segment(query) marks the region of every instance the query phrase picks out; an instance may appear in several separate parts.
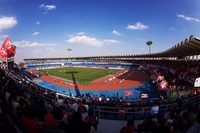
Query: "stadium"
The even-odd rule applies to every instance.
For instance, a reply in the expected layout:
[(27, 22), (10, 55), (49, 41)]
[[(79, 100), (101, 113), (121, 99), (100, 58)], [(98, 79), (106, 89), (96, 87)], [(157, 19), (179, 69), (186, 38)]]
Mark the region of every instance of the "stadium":
[[(63, 107), (63, 99), (84, 99), (91, 100), (96, 103), (95, 111), (100, 119), (109, 119), (124, 120), (134, 118), (135, 120), (144, 119), (149, 113), (156, 117), (169, 111), (172, 103), (181, 102), (181, 109), (187, 108), (196, 104), (198, 105), (200, 99), (197, 80), (198, 80), (199, 65), (198, 56), (194, 60), (194, 55), (198, 55), (200, 42), (199, 38), (191, 36), (184, 41), (165, 51), (157, 53), (136, 55), (110, 56), (73, 57), (67, 58), (38, 58), (24, 59), (23, 67), (14, 63), (12, 59), (14, 54), (9, 58), (2, 58), (2, 74), (7, 75), (7, 78), (11, 78), (14, 82), (21, 86), (30, 87), (32, 92), (39, 97), (43, 98), (51, 103), (53, 99), (58, 100), (57, 104), (61, 104)], [(176, 66), (180, 63), (182, 64), (183, 69), (192, 69), (193, 71), (189, 70), (180, 77), (175, 77), (176, 70), (181, 73), (182, 68)], [(145, 111), (138, 111), (145, 107)], [(12, 44), (5, 41), (4, 44)], [(188, 49), (183, 53), (180, 51)], [(131, 108), (131, 106), (136, 106), (136, 108)], [(192, 60), (189, 59), (191, 55)], [(29, 91), (25, 89), (24, 91)]]
[[(150, 58), (149, 60), (157, 61), (162, 62), (164, 57), (167, 63), (172, 56), (178, 59), (183, 58), (190, 56), (190, 50), (186, 53), (180, 53), (180, 56), (178, 52), (179, 51), (186, 48), (190, 48), (190, 44), (193, 47), (197, 47), (195, 43), (199, 44), (199, 38), (192, 36), (189, 37), (180, 43), (169, 49), (163, 52), (152, 54), (115, 56), (85, 57), (59, 58), (45, 58), (25, 59), (25, 65), (27, 72), (37, 75), (37, 76), (41, 78), (34, 78), (33, 82), (47, 89), (64, 94), (69, 95), (76, 96), (80, 96), (86, 94), (93, 98), (97, 97), (97, 98), (134, 100), (139, 100), (143, 99), (149, 100), (163, 98), (166, 94), (162, 95), (162, 91), (169, 87), (168, 84), (169, 80), (167, 76), (156, 70), (152, 64), (147, 64), (145, 58)], [(188, 86), (193, 87), (196, 77), (195, 78), (188, 80)], [(191, 52), (193, 49), (191, 47)]]
[[(20, 37), (16, 34), (16, 38), (11, 35), (5, 37), (3, 35), (7, 29), (12, 28), (17, 22), (10, 26), (10, 22), (14, 18), (0, 17), (0, 43), (2, 38), (4, 39), (0, 48), (0, 132), (4, 133), (55, 133), (59, 132), (64, 133), (200, 133), (200, 38), (195, 35), (186, 36), (171, 46), (168, 43), (167, 48), (161, 47), (155, 53), (152, 49), (153, 41), (145, 41), (149, 53), (142, 52), (138, 54), (133, 52), (130, 54), (127, 52), (108, 55), (106, 53), (93, 55), (91, 49), (87, 51), (87, 56), (71, 56), (72, 48), (67, 48), (67, 56), (60, 56), (62, 46), (52, 43), (48, 44), (44, 43), (31, 42), (24, 40), (22, 42), (9, 40), (13, 37), (15, 39)], [(64, 41), (70, 44), (82, 43), (91, 46), (95, 45), (98, 48), (93, 48), (94, 52), (103, 51), (102, 47), (111, 48), (113, 44), (118, 48), (119, 41), (112, 39), (100, 39), (89, 36), (82, 32), (78, 32), (75, 36), (69, 34), (69, 39)], [(58, 5), (60, 6), (40, 4), (37, 10), (42, 10), (43, 14), (42, 18), (49, 21), (49, 15), (52, 10), (57, 10), (63, 13), (65, 3)], [(125, 29), (134, 31), (147, 29), (150, 27), (138, 21), (135, 25), (129, 24)], [(180, 14), (176, 14), (177, 17), (191, 22), (200, 22), (199, 18), (194, 18)], [(112, 33), (116, 38), (119, 37), (129, 40), (128, 33), (121, 34), (114, 29)], [(46, 37), (52, 42), (51, 38), (47, 34), (37, 38), (35, 37), (41, 32), (34, 32), (32, 35), (36, 41)], [(47, 23), (44, 27), (57, 33), (57, 28), (51, 27)], [(36, 27), (42, 24), (38, 21), (35, 24), (34, 29), (43, 29)], [(23, 61), (16, 61), (19, 55), (23, 55)], [(84, 45), (79, 45), (77, 49), (84, 51)], [(57, 14), (61, 20), (64, 14)], [(135, 51), (141, 51), (134, 44)], [(171, 32), (178, 29), (170, 27)], [(77, 14), (69, 13), (72, 18)], [(47, 54), (56, 52), (52, 57)], [(135, 36), (142, 36), (138, 32)], [(121, 47), (127, 50), (126, 45)], [(4, 9), (0, 5), (0, 11)], [(187, 33), (195, 32), (193, 28), (192, 31)], [(179, 39), (177, 34), (176, 40)], [(102, 21), (101, 25), (105, 25)], [(180, 31), (175, 32), (180, 33)]]

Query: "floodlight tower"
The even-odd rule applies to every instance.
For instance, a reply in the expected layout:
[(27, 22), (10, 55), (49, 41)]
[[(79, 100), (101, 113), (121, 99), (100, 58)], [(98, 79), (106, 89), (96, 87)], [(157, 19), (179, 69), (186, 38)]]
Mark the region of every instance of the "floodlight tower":
[(146, 45), (149, 46), (149, 54), (151, 54), (151, 45), (154, 43), (152, 41), (148, 41), (147, 40)]
[(71, 50), (71, 48), (67, 48), (67, 56), (70, 57), (71, 57), (72, 48)]

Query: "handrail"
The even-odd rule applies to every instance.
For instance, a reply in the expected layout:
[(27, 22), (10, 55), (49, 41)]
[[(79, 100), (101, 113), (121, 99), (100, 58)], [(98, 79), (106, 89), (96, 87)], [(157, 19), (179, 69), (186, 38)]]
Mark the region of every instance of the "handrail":
[[(118, 107), (104, 106), (95, 106), (100, 109), (104, 108), (109, 109), (124, 109), (128, 110), (126, 109), (132, 109), (143, 108), (144, 109), (153, 107), (151, 106), (156, 106), (156, 105), (153, 105), (149, 106), (143, 106), (139, 107), (141, 106), (126, 107)], [(192, 101), (190, 100), (195, 99), (195, 101), (197, 97), (198, 98), (199, 97), (200, 99), (200, 95), (198, 95), (194, 96), (196, 95), (193, 96), (182, 100), (187, 100), (187, 102)], [(169, 106), (171, 105), (171, 103), (167, 103), (165, 104), (157, 105), (158, 106), (160, 107)], [(188, 103), (183, 103), (183, 105), (186, 104)]]
[[(130, 117), (134, 117), (134, 119), (143, 119), (147, 116), (145, 115), (151, 114), (151, 110), (150, 110), (152, 106), (150, 107), (138, 107), (142, 109), (143, 110), (137, 111), (133, 111), (129, 112), (128, 109), (130, 109), (130, 108), (114, 107), (108, 107), (108, 108), (105, 106), (98, 106), (95, 110), (99, 118), (105, 119), (109, 119), (111, 117), (112, 120), (126, 120), (126, 118)], [(185, 109), (189, 105), (193, 105), (195, 102), (200, 101), (200, 95), (197, 95), (192, 97), (185, 99), (184, 98), (185, 102), (184, 101), (182, 105), (183, 105), (182, 109)], [(167, 112), (171, 110), (171, 104), (164, 104), (159, 106), (159, 113), (161, 114)], [(111, 111), (107, 110), (100, 110), (103, 109), (112, 109), (110, 108), (114, 109)], [(162, 109), (162, 108), (160, 110), (160, 106), (161, 107), (166, 107)], [(108, 115), (115, 115), (115, 117), (113, 116), (108, 117), (110, 116)], [(120, 109), (124, 109), (121, 112), (120, 111)], [(117, 116), (120, 114), (121, 116), (122, 117)], [(135, 109), (135, 107), (134, 107), (131, 109)], [(114, 110), (116, 110), (117, 111), (112, 111)]]

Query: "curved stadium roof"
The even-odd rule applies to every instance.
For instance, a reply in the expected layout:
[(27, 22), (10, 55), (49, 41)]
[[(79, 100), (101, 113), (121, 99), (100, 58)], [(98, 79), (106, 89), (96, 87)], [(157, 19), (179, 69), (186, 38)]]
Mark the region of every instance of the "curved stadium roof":
[(185, 40), (180, 43), (179, 43), (171, 48), (170, 48), (167, 50), (162, 52), (151, 54), (145, 54), (138, 56), (141, 57), (183, 57), (195, 55), (199, 55), (200, 53), (200, 38), (192, 36), (189, 36), (191, 37), (185, 39)]
[(182, 58), (188, 56), (196, 55), (200, 55), (200, 38), (196, 37), (194, 37), (193, 35), (188, 38), (187, 38), (183, 41), (172, 47), (162, 52), (154, 53), (150, 54), (146, 54), (128, 55), (122, 55), (104, 56), (97, 56), (79, 57), (71, 57), (53, 58), (30, 58), (24, 59), (24, 61), (28, 61), (33, 60), (31, 61), (48, 60), (56, 60), (73, 59), (106, 59), (123, 58), (156, 58), (169, 57), (173, 57)]

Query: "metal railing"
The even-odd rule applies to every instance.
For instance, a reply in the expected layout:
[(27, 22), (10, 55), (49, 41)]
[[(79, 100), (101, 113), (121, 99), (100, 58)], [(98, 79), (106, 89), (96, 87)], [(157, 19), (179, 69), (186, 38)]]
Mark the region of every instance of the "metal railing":
[[(150, 115), (155, 118), (156, 117), (159, 115), (164, 115), (170, 111), (172, 110), (172, 104), (174, 103), (168, 103), (170, 104), (165, 104), (152, 106), (146, 107), (134, 107), (130, 108), (120, 107), (113, 107), (101, 106), (97, 106), (95, 109), (96, 115), (101, 119), (117, 120), (121, 120), (125, 121), (129, 119), (140, 120), (141, 120), (145, 119), (147, 115)], [(200, 95), (197, 95), (186, 99), (184, 99), (181, 110), (184, 110), (191, 106), (195, 104), (199, 104), (200, 100)], [(152, 112), (152, 107), (156, 107), (157, 106), (159, 108), (158, 113)]]

